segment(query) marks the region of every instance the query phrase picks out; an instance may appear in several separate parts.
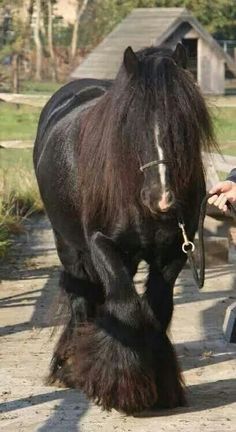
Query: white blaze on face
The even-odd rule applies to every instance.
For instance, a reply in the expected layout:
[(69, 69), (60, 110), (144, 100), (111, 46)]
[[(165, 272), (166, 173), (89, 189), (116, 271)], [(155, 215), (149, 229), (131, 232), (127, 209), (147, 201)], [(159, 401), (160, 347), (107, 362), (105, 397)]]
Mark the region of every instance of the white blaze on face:
[[(158, 166), (160, 178), (162, 190), (162, 194), (166, 192), (166, 168), (165, 164), (160, 163)], [(159, 128), (157, 124), (155, 127), (155, 144), (158, 154), (159, 161), (164, 159), (164, 157), (163, 151), (159, 143)]]
[[(166, 173), (166, 164), (162, 163), (158, 165), (159, 174), (160, 178), (162, 195), (160, 200), (159, 203), (161, 210), (166, 210), (169, 206), (168, 202), (169, 194), (167, 190)], [(159, 128), (157, 124), (155, 127), (155, 144), (157, 151), (159, 160), (163, 160), (164, 156), (163, 151), (159, 143)]]

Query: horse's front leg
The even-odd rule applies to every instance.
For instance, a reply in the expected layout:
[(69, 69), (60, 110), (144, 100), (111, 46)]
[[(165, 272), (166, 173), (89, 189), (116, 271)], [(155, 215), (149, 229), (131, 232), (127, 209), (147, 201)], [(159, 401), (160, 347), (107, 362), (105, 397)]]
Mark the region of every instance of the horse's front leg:
[(147, 288), (144, 296), (142, 300), (145, 310), (149, 310), (149, 314), (153, 316), (153, 322), (160, 326), (161, 330), (161, 337), (159, 331), (155, 331), (155, 325), (150, 332), (153, 343), (153, 355), (156, 360), (156, 378), (157, 392), (158, 396), (156, 405), (160, 407), (169, 408), (185, 405), (185, 399), (183, 382), (174, 349), (166, 333), (172, 317), (173, 309), (173, 287), (176, 279), (185, 262), (186, 258), (180, 252), (180, 255), (167, 264), (161, 269), (154, 263), (151, 264), (148, 278), (146, 286)]
[(186, 257), (180, 249), (178, 257), (173, 257), (173, 261), (169, 260), (161, 269), (155, 262), (155, 261), (150, 264), (149, 273), (146, 285), (146, 298), (155, 316), (158, 320), (161, 325), (162, 330), (166, 332), (171, 320), (173, 311), (173, 290), (175, 282), (186, 261)]
[(149, 355), (145, 347), (145, 333), (140, 300), (135, 290), (129, 270), (124, 264), (119, 250), (111, 239), (98, 232), (91, 237), (90, 245), (92, 261), (105, 292), (105, 302), (101, 308), (96, 320), (80, 329), (74, 367), (77, 377), (77, 385), (91, 398), (106, 409), (114, 408), (129, 413), (140, 411), (154, 404), (157, 397), (155, 379)]

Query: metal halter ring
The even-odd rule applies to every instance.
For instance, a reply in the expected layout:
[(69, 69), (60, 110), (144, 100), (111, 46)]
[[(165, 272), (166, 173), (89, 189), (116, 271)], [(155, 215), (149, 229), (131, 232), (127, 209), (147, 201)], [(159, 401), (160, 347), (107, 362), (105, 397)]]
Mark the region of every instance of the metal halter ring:
[[(182, 245), (182, 250), (186, 255), (190, 250), (190, 252), (194, 252), (195, 248), (195, 246), (193, 242), (189, 241), (188, 242), (184, 242)], [(190, 249), (186, 249), (190, 246), (191, 246)]]

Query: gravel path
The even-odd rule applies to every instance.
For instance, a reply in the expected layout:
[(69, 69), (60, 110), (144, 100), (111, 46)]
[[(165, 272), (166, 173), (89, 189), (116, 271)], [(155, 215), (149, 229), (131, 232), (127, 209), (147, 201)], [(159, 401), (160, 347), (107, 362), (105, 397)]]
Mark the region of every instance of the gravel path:
[[(0, 357), (0, 430), (10, 432), (40, 431), (97, 432), (157, 432), (161, 431), (170, 432), (215, 432), (236, 431), (236, 345), (225, 343), (222, 333), (222, 324), (226, 307), (236, 298), (235, 279), (236, 271), (230, 264), (208, 270), (205, 288), (199, 293), (193, 284), (188, 270), (184, 270), (176, 285), (175, 296), (175, 311), (171, 331), (181, 363), (188, 390), (189, 407), (168, 411), (161, 411), (154, 414), (146, 413), (139, 417), (128, 417), (113, 411), (109, 413), (103, 411), (91, 404), (77, 391), (46, 386), (44, 382), (56, 337), (51, 337), (52, 330), (51, 325), (54, 313), (53, 306), (57, 292), (59, 266), (49, 225), (45, 217), (38, 217), (27, 223), (26, 229), (12, 250), (9, 259), (0, 266), (0, 330), (1, 334)], [(143, 270), (136, 276), (140, 284), (144, 276)]]

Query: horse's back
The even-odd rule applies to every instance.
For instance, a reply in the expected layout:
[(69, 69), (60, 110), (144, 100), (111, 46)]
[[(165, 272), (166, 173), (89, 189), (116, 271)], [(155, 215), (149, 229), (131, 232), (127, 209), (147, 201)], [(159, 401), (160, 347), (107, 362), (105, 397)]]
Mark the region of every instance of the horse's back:
[(75, 109), (82, 110), (86, 104), (101, 96), (112, 86), (112, 80), (83, 79), (80, 79), (68, 83), (55, 92), (44, 107), (40, 115), (34, 149), (34, 163), (36, 164), (45, 143), (45, 137), (47, 137), (51, 130), (58, 122)]

